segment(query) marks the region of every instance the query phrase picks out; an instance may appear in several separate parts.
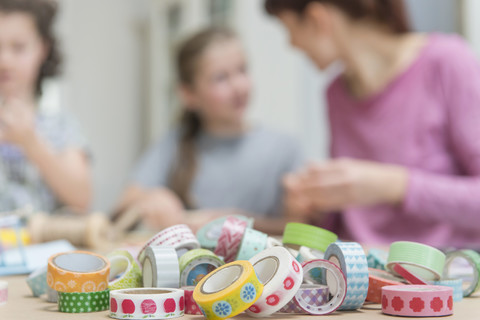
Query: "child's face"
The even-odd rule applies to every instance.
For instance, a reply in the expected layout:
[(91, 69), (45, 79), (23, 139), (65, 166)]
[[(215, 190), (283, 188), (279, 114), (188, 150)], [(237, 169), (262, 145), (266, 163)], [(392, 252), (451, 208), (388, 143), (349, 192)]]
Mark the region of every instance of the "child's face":
[(208, 122), (227, 123), (237, 124), (242, 122), (248, 105), (251, 91), (251, 80), (248, 73), (245, 53), (241, 44), (238, 40), (231, 40), (217, 43), (208, 48), (199, 61), (193, 85), (189, 90), (190, 104), (192, 109), (195, 109)]
[(27, 14), (23, 13), (6, 13), (0, 12), (0, 97), (7, 98), (11, 97), (16, 98), (34, 94), (36, 83), (41, 66), (46, 56), (46, 46), (38, 32), (33, 18)]

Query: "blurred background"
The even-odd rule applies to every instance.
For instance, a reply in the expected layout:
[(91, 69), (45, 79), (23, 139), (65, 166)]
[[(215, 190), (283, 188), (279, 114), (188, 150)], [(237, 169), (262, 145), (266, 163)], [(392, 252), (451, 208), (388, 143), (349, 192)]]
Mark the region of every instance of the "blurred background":
[[(265, 14), (261, 0), (61, 0), (61, 12), (57, 26), (66, 62), (63, 77), (48, 84), (45, 100), (49, 108), (63, 108), (74, 114), (80, 121), (89, 139), (94, 161), (95, 195), (93, 210), (109, 211), (128, 181), (133, 166), (146, 147), (164, 134), (174, 124), (178, 109), (172, 60), (175, 47), (185, 36), (209, 24), (224, 24), (233, 27), (242, 37), (250, 57), (250, 70), (256, 87), (249, 115), (252, 121), (289, 132), (301, 142), (310, 158), (322, 159), (328, 155), (328, 132), (325, 119), (323, 91), (331, 75), (318, 73), (304, 56), (290, 48), (286, 33), (278, 22)], [(480, 54), (480, 0), (409, 0), (408, 2), (414, 29), (427, 32), (437, 31), (462, 34)]]

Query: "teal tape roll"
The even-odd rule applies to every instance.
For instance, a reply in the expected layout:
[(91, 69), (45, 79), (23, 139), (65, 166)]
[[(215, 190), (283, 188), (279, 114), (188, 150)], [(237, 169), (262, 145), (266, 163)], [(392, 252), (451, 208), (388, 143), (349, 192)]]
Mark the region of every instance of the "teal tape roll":
[(249, 228), (247, 228), (243, 236), (242, 241), (240, 245), (236, 260), (248, 260), (252, 258), (252, 257), (266, 249), (268, 239), (268, 235), (262, 232)]
[(378, 249), (371, 249), (368, 254), (367, 259), (369, 268), (371, 268), (381, 270), (386, 270), (386, 266), (388, 257), (388, 252)]
[[(220, 236), (223, 225), (225, 221), (228, 217), (223, 217), (210, 222), (200, 229), (198, 231), (196, 235), (201, 247), (206, 249), (213, 250), (217, 247), (217, 241)], [(254, 219), (239, 215), (235, 215), (234, 217), (242, 220), (247, 221), (247, 227), (251, 228), (253, 227)]]
[(46, 293), (47, 291), (47, 266), (44, 267), (36, 270), (32, 273), (29, 276), (26, 280), (26, 281), (32, 292), (34, 297), (38, 297)]
[(463, 297), (463, 280), (461, 279), (444, 279), (444, 280), (429, 282), (429, 284), (439, 286), (444, 286), (451, 287), (453, 290), (453, 301), (456, 302), (462, 301)]

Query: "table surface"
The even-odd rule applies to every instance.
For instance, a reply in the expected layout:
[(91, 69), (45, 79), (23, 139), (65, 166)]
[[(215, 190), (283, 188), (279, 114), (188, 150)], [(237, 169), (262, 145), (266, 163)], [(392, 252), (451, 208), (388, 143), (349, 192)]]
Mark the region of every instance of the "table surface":
[[(31, 292), (26, 283), (26, 276), (15, 276), (13, 277), (5, 277), (0, 279), (8, 282), (9, 293), (7, 305), (0, 306), (0, 319), (3, 320), (72, 320), (79, 320), (86, 319), (90, 320), (101, 319), (110, 319), (107, 311), (95, 313), (75, 314), (59, 313), (56, 304), (45, 302), (45, 298), (36, 298), (32, 297)], [(362, 309), (357, 311), (343, 312), (337, 312), (328, 316), (322, 316), (323, 319), (332, 318), (338, 320), (347, 319), (364, 320), (387, 319), (391, 317), (382, 314), (380, 310), (380, 305), (367, 305)], [(454, 315), (446, 319), (480, 320), (480, 295), (465, 299), (461, 302), (455, 303), (454, 308)], [(290, 315), (276, 314), (269, 319), (313, 319), (317, 317), (295, 315)], [(204, 317), (187, 315), (181, 319), (195, 319), (199, 320)], [(251, 320), (254, 319), (244, 315), (240, 315), (234, 318), (240, 320), (247, 319)]]

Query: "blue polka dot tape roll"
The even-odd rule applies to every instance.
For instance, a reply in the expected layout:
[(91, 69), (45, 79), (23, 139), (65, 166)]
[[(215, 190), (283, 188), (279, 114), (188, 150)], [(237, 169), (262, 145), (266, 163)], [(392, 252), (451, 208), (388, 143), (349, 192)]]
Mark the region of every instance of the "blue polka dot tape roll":
[(38, 297), (46, 293), (47, 291), (47, 266), (44, 267), (36, 270), (32, 273), (29, 276), (26, 281), (28, 285), (31, 290), (34, 297)]
[[(353, 242), (345, 242), (341, 243), (332, 243), (327, 249), (325, 253), (325, 259), (339, 266), (345, 275), (347, 282), (347, 294), (344, 301), (339, 310), (355, 310), (361, 308), (365, 301), (368, 293), (369, 279), (368, 262), (364, 251), (360, 244)], [(328, 272), (325, 280), (329, 283)]]

